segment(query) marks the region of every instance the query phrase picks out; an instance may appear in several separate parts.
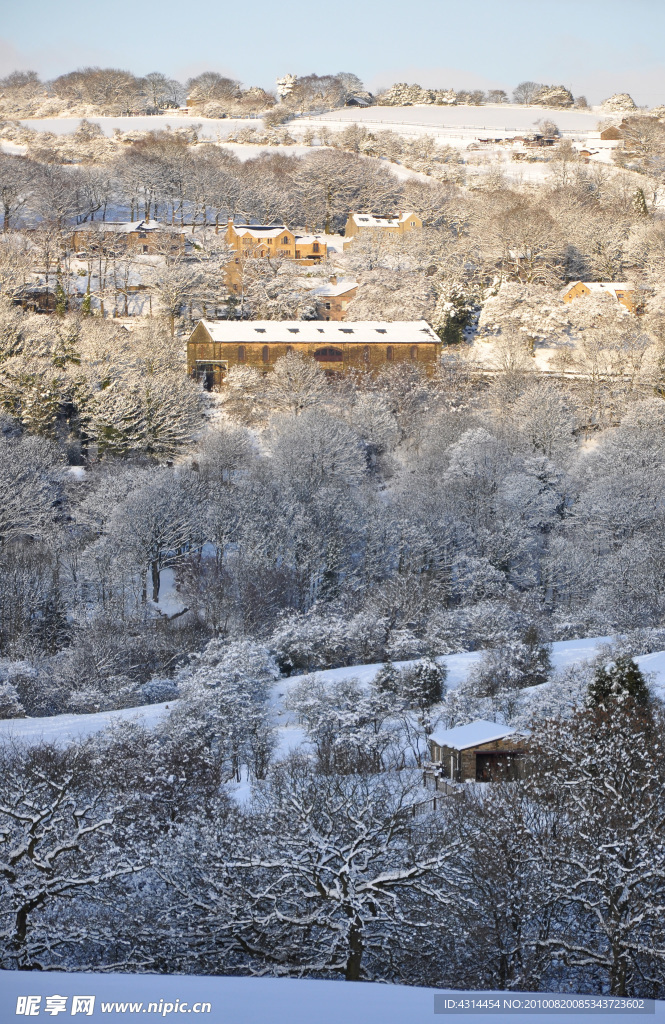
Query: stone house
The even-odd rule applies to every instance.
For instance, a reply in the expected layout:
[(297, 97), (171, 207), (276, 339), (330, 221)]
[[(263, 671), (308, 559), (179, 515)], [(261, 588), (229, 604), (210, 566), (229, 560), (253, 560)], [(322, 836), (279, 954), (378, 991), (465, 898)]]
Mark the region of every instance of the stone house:
[[(422, 229), (422, 220), (415, 212), (408, 211), (386, 216), (369, 213), (350, 213), (346, 223), (344, 233), (346, 239), (351, 239), (356, 236), (376, 232), (384, 233), (390, 236), (400, 236), (411, 231)], [(345, 241), (345, 247), (349, 244)]]
[(132, 222), (118, 222), (98, 221), (86, 222), (76, 227), (72, 234), (72, 246), (75, 251), (93, 251), (103, 245), (116, 243), (120, 247), (126, 247), (137, 253), (152, 254), (160, 254), (167, 250), (185, 250), (185, 228), (163, 224), (157, 221), (141, 220)]
[(340, 278), (331, 275), (329, 282), (312, 290), (316, 305), (317, 315), (320, 320), (333, 321), (345, 321), (348, 304), (357, 296), (358, 283), (350, 278)]
[(608, 294), (632, 313), (636, 313), (636, 289), (634, 285), (629, 283), (607, 282), (587, 282), (577, 281), (568, 285), (562, 294), (562, 298), (565, 303), (569, 303), (577, 298), (593, 294)]
[(226, 268), (228, 286), (232, 292), (240, 292), (243, 260), (261, 258), (288, 259), (298, 261), (299, 265), (307, 266), (316, 265), (326, 258), (328, 252), (325, 240), (320, 236), (309, 234), (297, 235), (284, 224), (261, 225), (247, 224), (237, 224), (229, 218), (225, 238), (234, 255)]
[(429, 736), (432, 774), (434, 778), (438, 777), (447, 782), (476, 782), (513, 780), (522, 777), (523, 772), (527, 734), (490, 721), (479, 720), (446, 730), (437, 730)]
[(440, 357), (442, 342), (426, 321), (383, 322), (365, 321), (349, 323), (310, 321), (246, 321), (238, 320), (210, 321), (200, 320), (188, 340), (187, 353), (188, 374), (203, 381), (207, 390), (221, 386), (230, 368), (240, 365), (253, 366), (264, 374), (273, 370), (276, 360), (290, 352), (297, 352), (318, 362), (328, 374), (337, 375), (354, 370), (375, 371), (387, 363), (407, 362), (423, 366), (428, 373), (433, 372)]

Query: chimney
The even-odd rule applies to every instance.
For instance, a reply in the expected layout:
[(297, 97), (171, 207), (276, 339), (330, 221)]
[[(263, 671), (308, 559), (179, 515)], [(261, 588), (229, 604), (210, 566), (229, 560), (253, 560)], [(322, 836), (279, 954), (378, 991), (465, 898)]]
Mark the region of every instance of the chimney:
[(330, 284), (332, 285), (336, 285), (337, 283), (337, 277), (336, 275), (332, 275), (330, 278)]

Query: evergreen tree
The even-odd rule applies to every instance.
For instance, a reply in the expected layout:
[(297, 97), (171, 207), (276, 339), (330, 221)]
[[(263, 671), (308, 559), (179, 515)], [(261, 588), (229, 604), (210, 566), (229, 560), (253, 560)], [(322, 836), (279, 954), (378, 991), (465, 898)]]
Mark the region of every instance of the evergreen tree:
[(598, 667), (588, 690), (588, 703), (592, 706), (602, 706), (606, 708), (613, 704), (623, 703), (629, 700), (642, 710), (647, 710), (651, 702), (650, 692), (644, 676), (632, 658), (623, 655), (617, 657), (614, 662)]

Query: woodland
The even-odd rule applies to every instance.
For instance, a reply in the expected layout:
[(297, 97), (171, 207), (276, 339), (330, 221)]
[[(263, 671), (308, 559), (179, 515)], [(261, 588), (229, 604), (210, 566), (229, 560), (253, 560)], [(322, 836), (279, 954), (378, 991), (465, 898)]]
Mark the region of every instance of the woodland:
[[(663, 724), (661, 707), (632, 658), (665, 648), (665, 226), (661, 211), (664, 125), (634, 115), (631, 146), (614, 165), (585, 164), (564, 142), (553, 152), (542, 181), (521, 182), (499, 165), (474, 176), (457, 156), (423, 141), (418, 174), (399, 178), (390, 169), (408, 145), (396, 135), (349, 129), (296, 157), (276, 151), (241, 161), (233, 152), (172, 131), (108, 140), (88, 124), (63, 141), (31, 137), (26, 154), (0, 156), (4, 229), (0, 244), (0, 718), (101, 712), (168, 702), (172, 711), (157, 728), (128, 724), (79, 743), (26, 745), (15, 739), (0, 746), (0, 964), (2, 968), (331, 977), (451, 987), (664, 995)], [(361, 286), (348, 319), (429, 319), (445, 343), (433, 374), (407, 364), (331, 380), (316, 363), (288, 354), (267, 377), (240, 365), (212, 395), (185, 374), (185, 342), (194, 320), (205, 314), (282, 319), (313, 316), (302, 273), (284, 260), (248, 268), (241, 310), (225, 289), (221, 225), (233, 215), (339, 233), (351, 209), (416, 209), (426, 227), (404, 240), (369, 237), (310, 272), (317, 281), (338, 270), (355, 274)], [(529, 770), (523, 781), (473, 788), (434, 812), (422, 808), (428, 731), (478, 718), (529, 729)], [(74, 253), (73, 228), (141, 216), (186, 229), (192, 241), (179, 253), (166, 246), (155, 267), (153, 316), (123, 316), (122, 268), (138, 257), (113, 245)], [(562, 288), (575, 279), (635, 282), (635, 313), (605, 295), (562, 303)], [(287, 702), (306, 740), (292, 753), (279, 749), (272, 713), (276, 685), (298, 675)], [(613, 638), (590, 663), (553, 671), (551, 642), (589, 636)], [(464, 685), (449, 689), (441, 657), (465, 651), (484, 652)], [(321, 684), (317, 672), (383, 663), (373, 683)], [(36, 312), (25, 297), (36, 272), (53, 301), (51, 313)], [(549, 372), (537, 368), (543, 345), (557, 351)]]

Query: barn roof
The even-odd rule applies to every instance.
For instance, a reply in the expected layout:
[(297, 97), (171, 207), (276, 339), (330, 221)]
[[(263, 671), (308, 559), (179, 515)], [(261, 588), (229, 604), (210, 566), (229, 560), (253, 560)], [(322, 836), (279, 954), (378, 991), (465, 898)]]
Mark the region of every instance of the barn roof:
[(521, 738), (528, 734), (524, 732), (518, 732), (513, 728), (499, 725), (495, 722), (483, 720), (477, 720), (473, 722), (446, 730), (437, 730), (428, 737), (439, 746), (445, 746), (457, 750), (462, 750), (517, 735)]
[(361, 344), (409, 344), (440, 343), (440, 339), (425, 320), (384, 322), (378, 321), (335, 322), (331, 321), (282, 321), (266, 320), (246, 321), (230, 320), (214, 322), (203, 320), (200, 322), (214, 342), (241, 343), (261, 342), (270, 343), (338, 344), (352, 343)]

